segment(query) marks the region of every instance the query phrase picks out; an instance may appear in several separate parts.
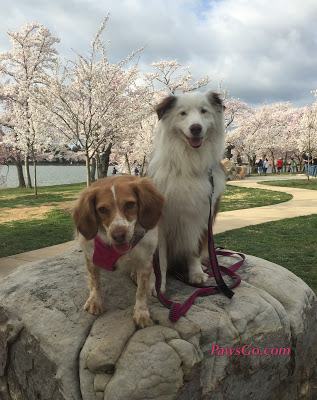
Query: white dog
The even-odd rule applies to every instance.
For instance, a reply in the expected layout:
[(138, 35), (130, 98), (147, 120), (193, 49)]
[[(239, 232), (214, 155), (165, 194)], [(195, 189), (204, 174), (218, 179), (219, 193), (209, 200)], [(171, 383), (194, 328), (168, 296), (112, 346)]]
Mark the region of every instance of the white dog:
[[(159, 251), (162, 280), (161, 291), (165, 292), (167, 265), (171, 270), (185, 265), (188, 269), (188, 278), (191, 283), (205, 283), (209, 277), (202, 270), (201, 260), (208, 256), (207, 235), (210, 206), (209, 199), (212, 194), (212, 212), (214, 218), (217, 211), (217, 204), (226, 185), (225, 175), (221, 165), (224, 151), (224, 139), (223, 104), (218, 94), (211, 92), (204, 93), (193, 92), (177, 96), (171, 96), (165, 99), (156, 109), (159, 121), (153, 154), (148, 169), (148, 175), (152, 177), (157, 187), (166, 198), (162, 216), (159, 226)], [(213, 190), (211, 184), (210, 171), (213, 178)]]

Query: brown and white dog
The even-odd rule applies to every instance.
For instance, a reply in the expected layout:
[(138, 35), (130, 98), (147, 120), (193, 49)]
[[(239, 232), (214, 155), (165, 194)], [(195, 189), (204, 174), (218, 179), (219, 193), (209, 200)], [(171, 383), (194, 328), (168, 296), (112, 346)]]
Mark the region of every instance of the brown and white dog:
[[(90, 295), (83, 308), (94, 314), (101, 314), (104, 309), (101, 291), (100, 274), (100, 269), (96, 264), (96, 254), (95, 250), (98, 246), (97, 239), (100, 243), (120, 256), (115, 265), (116, 269), (131, 268), (131, 276), (136, 277), (137, 283), (136, 301), (134, 309), (134, 320), (139, 327), (149, 326), (151, 322), (147, 304), (150, 277), (152, 270), (153, 255), (156, 249), (158, 241), (158, 234), (156, 226), (161, 216), (164, 198), (155, 187), (150, 178), (141, 178), (130, 176), (119, 176), (100, 179), (82, 192), (73, 210), (72, 216), (78, 231), (79, 244), (84, 253), (89, 274), (90, 286)], [(132, 248), (136, 236), (143, 238)]]
[[(207, 242), (207, 234), (208, 220), (210, 208), (209, 199), (212, 194), (212, 212), (215, 217), (218, 202), (226, 184), (225, 175), (221, 165), (224, 151), (224, 138), (223, 103), (219, 96), (213, 92), (201, 93), (197, 91), (177, 96), (167, 97), (156, 109), (159, 120), (152, 158), (147, 171), (158, 189), (166, 198), (161, 221), (159, 225), (159, 251), (162, 280), (161, 291), (165, 290), (167, 267), (173, 269), (181, 265), (187, 268), (189, 282), (198, 284), (206, 282), (208, 276), (203, 272), (201, 261), (208, 255)], [(212, 188), (210, 177), (210, 170), (212, 170), (214, 188)]]

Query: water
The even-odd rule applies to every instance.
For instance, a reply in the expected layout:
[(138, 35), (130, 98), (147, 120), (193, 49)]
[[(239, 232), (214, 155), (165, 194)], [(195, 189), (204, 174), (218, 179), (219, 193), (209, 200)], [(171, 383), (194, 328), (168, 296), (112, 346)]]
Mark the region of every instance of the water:
[[(49, 186), (63, 184), (77, 183), (86, 182), (86, 166), (55, 165), (38, 165), (37, 168), (37, 182), (38, 186)], [(5, 165), (1, 169), (0, 173), (5, 179), (5, 187), (17, 187), (18, 185), (17, 169), (14, 165), (10, 165), (9, 168)], [(30, 172), (33, 185), (33, 174), (34, 170), (33, 166), (30, 166)], [(109, 167), (108, 175), (111, 175), (111, 171), (113, 167)]]

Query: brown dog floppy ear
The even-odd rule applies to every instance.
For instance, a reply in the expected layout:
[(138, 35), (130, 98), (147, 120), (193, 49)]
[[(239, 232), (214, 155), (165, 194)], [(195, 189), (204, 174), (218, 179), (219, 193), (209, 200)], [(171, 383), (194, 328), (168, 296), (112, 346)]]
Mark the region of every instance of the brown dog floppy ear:
[(161, 103), (156, 106), (155, 110), (157, 113), (159, 121), (170, 109), (172, 109), (177, 99), (175, 96), (170, 96), (166, 98), (161, 102)]
[(98, 231), (98, 227), (97, 218), (95, 210), (95, 192), (91, 188), (87, 188), (81, 193), (80, 197), (72, 211), (72, 217), (76, 226), (78, 231), (88, 240), (92, 239), (96, 236)]
[(157, 190), (150, 178), (146, 177), (140, 178), (135, 182), (135, 191), (138, 197), (139, 201), (139, 213), (138, 217), (140, 225), (145, 229), (149, 230), (154, 228), (157, 224), (161, 216), (165, 199), (163, 195)]

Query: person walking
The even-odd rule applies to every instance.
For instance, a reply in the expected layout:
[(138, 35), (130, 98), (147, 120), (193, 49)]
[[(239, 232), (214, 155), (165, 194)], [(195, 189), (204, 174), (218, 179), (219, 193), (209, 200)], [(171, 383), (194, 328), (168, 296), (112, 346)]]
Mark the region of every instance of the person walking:
[(116, 175), (118, 171), (115, 166), (112, 170), (112, 175)]
[(260, 176), (263, 171), (263, 163), (262, 159), (260, 159), (257, 164), (258, 173)]
[(135, 176), (139, 176), (139, 171), (137, 167), (136, 166), (134, 172)]
[(292, 156), (291, 161), (291, 168), (290, 166), (291, 170), (291, 173), (297, 173), (297, 164)]
[(269, 162), (267, 158), (266, 158), (263, 163), (263, 171), (265, 176), (267, 175), (267, 171), (269, 167)]
[(277, 174), (280, 174), (283, 166), (283, 162), (282, 158), (279, 158), (277, 161)]

